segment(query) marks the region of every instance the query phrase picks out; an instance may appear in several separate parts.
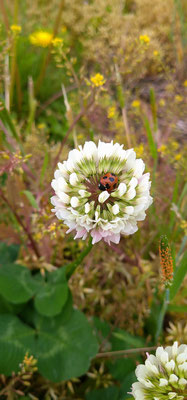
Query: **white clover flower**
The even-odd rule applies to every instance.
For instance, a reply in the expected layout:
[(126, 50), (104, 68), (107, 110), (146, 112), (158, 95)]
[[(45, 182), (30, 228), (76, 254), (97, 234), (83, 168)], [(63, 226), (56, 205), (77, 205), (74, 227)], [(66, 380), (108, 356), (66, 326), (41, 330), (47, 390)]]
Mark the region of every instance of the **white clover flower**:
[[(68, 159), (62, 163), (58, 163), (58, 168), (55, 172), (52, 184), (55, 194), (51, 199), (54, 209), (52, 210), (56, 215), (58, 219), (63, 220), (65, 224), (69, 227), (68, 233), (74, 230), (76, 231), (75, 238), (79, 238), (86, 239), (89, 233), (92, 237), (93, 244), (103, 239), (106, 243), (110, 244), (110, 242), (119, 243), (121, 234), (128, 235), (135, 233), (138, 229), (137, 222), (145, 219), (145, 212), (152, 202), (150, 191), (151, 182), (149, 173), (143, 174), (145, 166), (141, 159), (136, 159), (136, 154), (133, 149), (124, 150), (122, 145), (99, 141), (98, 146), (93, 142), (87, 142), (82, 146), (69, 152)], [(110, 182), (104, 186), (99, 185), (104, 178), (106, 173)]]
[(187, 398), (187, 371), (186, 367), (187, 353), (187, 345), (182, 345), (178, 346), (178, 342), (174, 342), (173, 346), (169, 346), (164, 349), (163, 347), (158, 347), (156, 351), (156, 356), (152, 355), (148, 355), (145, 365), (141, 364), (137, 366), (135, 373), (137, 377), (138, 381), (132, 385), (132, 395), (137, 400), (169, 400), (167, 399), (184, 400)]

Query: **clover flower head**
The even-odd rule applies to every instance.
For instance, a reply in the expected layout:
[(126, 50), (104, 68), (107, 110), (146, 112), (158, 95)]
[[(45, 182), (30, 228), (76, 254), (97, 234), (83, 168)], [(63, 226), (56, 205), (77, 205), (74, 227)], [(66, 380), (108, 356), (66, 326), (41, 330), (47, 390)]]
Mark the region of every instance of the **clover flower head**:
[(178, 347), (178, 342), (174, 342), (174, 344), (165, 348), (159, 346), (156, 351), (156, 355), (148, 355), (147, 359), (144, 364), (137, 366), (135, 373), (137, 377), (138, 381), (132, 385), (132, 395), (137, 400), (168, 400), (173, 399), (178, 400), (182, 400), (186, 399), (187, 379), (187, 345), (183, 344)]
[(66, 232), (76, 231), (75, 239), (80, 238), (85, 239), (90, 234), (92, 237), (92, 244), (98, 242), (102, 239), (110, 245), (110, 242), (119, 243), (120, 238), (120, 234), (129, 235), (135, 233), (138, 229), (137, 222), (145, 219), (145, 212), (152, 202), (152, 198), (149, 193), (150, 189), (149, 173), (143, 174), (145, 166), (141, 159), (136, 159), (136, 154), (133, 149), (124, 150), (122, 145), (99, 141), (98, 146), (91, 141), (86, 143), (82, 146), (69, 152), (68, 159), (62, 163), (58, 163), (58, 168), (55, 172), (52, 186), (55, 191), (55, 195), (50, 199), (55, 208), (52, 210), (56, 215), (58, 219), (62, 220), (70, 229)]
[(93, 87), (100, 87), (104, 85), (106, 81), (103, 76), (102, 74), (98, 73), (97, 74), (91, 77), (90, 80)]
[(39, 31), (33, 32), (29, 37), (29, 39), (31, 43), (32, 44), (39, 47), (47, 47), (51, 44), (53, 39), (53, 35), (50, 33), (46, 31), (41, 30)]

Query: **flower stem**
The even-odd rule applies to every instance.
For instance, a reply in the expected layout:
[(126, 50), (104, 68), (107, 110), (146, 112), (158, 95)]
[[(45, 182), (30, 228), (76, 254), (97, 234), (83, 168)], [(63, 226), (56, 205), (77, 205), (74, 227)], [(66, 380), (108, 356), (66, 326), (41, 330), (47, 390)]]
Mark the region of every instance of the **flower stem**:
[(163, 326), (164, 318), (167, 311), (167, 310), (169, 303), (170, 290), (167, 288), (166, 288), (162, 306), (158, 319), (157, 328), (155, 336), (155, 341), (156, 343), (161, 333)]
[(67, 265), (66, 270), (66, 276), (68, 280), (69, 280), (72, 275), (76, 269), (87, 255), (91, 250), (93, 246), (92, 243), (92, 237), (90, 237), (88, 245), (81, 253), (77, 259), (71, 263)]
[[(11, 107), (13, 96), (15, 80), (16, 72), (16, 63), (17, 45), (17, 35), (15, 35), (13, 39), (12, 53), (12, 57), (10, 82), (10, 107)], [(17, 25), (18, 17), (18, 0), (14, 0), (14, 24)]]
[[(51, 55), (51, 45), (50, 45), (47, 53), (44, 58), (38, 78), (36, 82), (35, 91), (35, 95), (37, 95), (43, 82), (43, 80), (45, 76), (48, 65), (50, 61)], [(60, 24), (62, 13), (64, 6), (64, 0), (61, 0), (60, 6), (59, 7), (57, 16), (54, 24), (53, 31), (53, 38), (55, 37), (58, 32), (58, 31)]]

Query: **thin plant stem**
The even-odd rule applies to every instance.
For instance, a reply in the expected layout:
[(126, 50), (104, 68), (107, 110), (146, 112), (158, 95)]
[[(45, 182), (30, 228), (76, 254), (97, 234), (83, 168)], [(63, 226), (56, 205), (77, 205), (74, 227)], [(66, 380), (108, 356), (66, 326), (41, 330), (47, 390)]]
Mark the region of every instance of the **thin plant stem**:
[(165, 291), (165, 295), (163, 301), (162, 307), (158, 318), (156, 334), (155, 335), (155, 341), (157, 342), (162, 330), (163, 326), (164, 318), (168, 308), (169, 302), (170, 292), (169, 288), (166, 288)]
[(26, 227), (22, 221), (21, 217), (17, 213), (12, 206), (8, 200), (4, 195), (2, 191), (3, 190), (0, 190), (0, 194), (4, 202), (5, 202), (12, 212), (19, 224), (22, 228), (26, 234), (29, 240), (33, 250), (37, 257), (38, 258), (42, 257), (41, 256), (37, 245), (33, 238), (32, 234), (31, 233), (28, 229), (28, 227)]
[[(13, 39), (12, 52), (11, 72), (10, 75), (10, 107), (11, 107), (13, 95), (15, 81), (16, 71), (16, 62), (17, 44), (17, 35), (15, 35)], [(18, 19), (18, 0), (14, 0), (14, 23), (16, 26)]]
[[(46, 70), (50, 60), (51, 56), (51, 45), (49, 45), (48, 51), (43, 60), (42, 66), (40, 72), (40, 73), (36, 82), (35, 89), (35, 94), (36, 96), (39, 91), (46, 73)], [(55, 37), (58, 32), (59, 27), (61, 19), (62, 13), (64, 6), (64, 0), (61, 0), (60, 6), (59, 7), (57, 16), (54, 24), (53, 31), (53, 37)]]
[(6, 9), (4, 5), (4, 1), (2, 0), (0, 0), (0, 7), (4, 22), (6, 29), (7, 33), (9, 29), (9, 23), (7, 14)]
[(70, 126), (63, 139), (61, 143), (61, 145), (56, 157), (54, 161), (54, 167), (55, 167), (59, 159), (63, 148), (69, 136), (69, 135), (73, 130), (76, 124), (81, 118), (84, 114), (85, 115), (89, 108), (93, 105), (95, 97), (94, 98), (94, 94), (93, 93), (90, 101), (86, 107), (83, 107)]
[(156, 349), (157, 347), (155, 346), (151, 346), (153, 347), (147, 347), (131, 349), (115, 351), (107, 352), (102, 352), (97, 354), (95, 358), (106, 358), (121, 357), (125, 356), (129, 354), (133, 354), (138, 353), (151, 351)]
[(91, 250), (93, 246), (92, 243), (92, 237), (90, 236), (89, 242), (87, 247), (83, 250), (77, 259), (68, 265), (66, 267), (66, 273), (67, 279), (71, 279), (70, 278), (76, 269), (81, 263), (83, 260), (88, 254)]

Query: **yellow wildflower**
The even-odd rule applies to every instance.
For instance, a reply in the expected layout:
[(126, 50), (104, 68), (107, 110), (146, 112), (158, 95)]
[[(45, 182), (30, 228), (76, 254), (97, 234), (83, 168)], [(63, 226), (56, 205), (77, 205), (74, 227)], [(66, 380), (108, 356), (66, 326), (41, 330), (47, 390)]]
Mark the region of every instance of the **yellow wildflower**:
[(139, 108), (140, 106), (140, 101), (138, 100), (134, 100), (131, 104), (132, 107), (135, 108)]
[(53, 39), (52, 42), (53, 46), (56, 47), (61, 46), (63, 43), (63, 39), (62, 39), (58, 37), (57, 37)]
[(162, 108), (163, 107), (165, 106), (165, 100), (164, 99), (160, 99), (159, 104)]
[(46, 127), (45, 123), (41, 123), (39, 124), (38, 124), (37, 128), (38, 126), (38, 129), (42, 130)]
[(175, 96), (175, 100), (177, 103), (181, 103), (183, 101), (183, 97), (179, 95), (177, 95)]
[(156, 49), (154, 52), (153, 50), (153, 54), (156, 58), (159, 54), (159, 53)]
[(164, 154), (166, 153), (167, 147), (167, 146), (163, 144), (163, 145), (160, 146), (160, 148), (158, 148), (158, 152), (160, 152)]
[(144, 44), (149, 44), (150, 40), (149, 36), (145, 34), (146, 35), (140, 35), (139, 38), (140, 42)]
[(178, 161), (181, 159), (182, 155), (183, 154), (178, 153), (180, 154), (178, 154), (175, 156), (175, 160)]
[(173, 152), (174, 151), (178, 149), (179, 147), (179, 143), (175, 141), (172, 141), (171, 144)]
[(187, 87), (187, 80), (185, 80), (183, 84), (184, 87)]
[(141, 144), (138, 144), (140, 145), (134, 148), (134, 149), (138, 158), (143, 156), (143, 155), (145, 151), (144, 146), (141, 142)]
[(114, 107), (109, 107), (108, 111), (108, 115), (107, 115), (109, 119), (115, 118), (114, 117), (116, 112), (116, 108)]
[(97, 74), (91, 77), (90, 80), (92, 82), (92, 86), (95, 87), (99, 87), (104, 85), (106, 81), (103, 76), (102, 74), (98, 73)]
[(46, 31), (35, 31), (37, 32), (33, 32), (29, 37), (30, 42), (34, 45), (36, 46), (43, 47), (47, 47), (51, 44), (53, 39), (53, 35), (50, 33)]
[(17, 25), (15, 24), (10, 26), (11, 31), (15, 34), (19, 34), (20, 33), (22, 29), (20, 25)]

